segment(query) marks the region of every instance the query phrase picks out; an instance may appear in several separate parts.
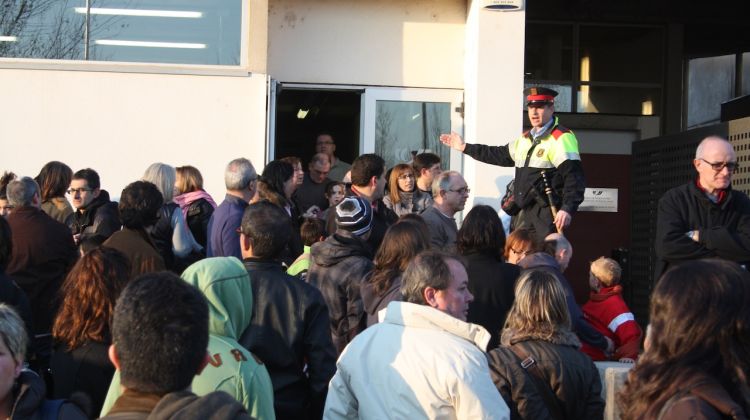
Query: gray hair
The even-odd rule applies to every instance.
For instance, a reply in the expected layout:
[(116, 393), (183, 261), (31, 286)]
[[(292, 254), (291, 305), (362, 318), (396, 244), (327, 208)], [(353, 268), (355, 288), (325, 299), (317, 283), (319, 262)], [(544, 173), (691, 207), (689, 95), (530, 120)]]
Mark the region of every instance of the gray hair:
[(170, 203), (174, 197), (174, 187), (176, 179), (176, 171), (174, 167), (163, 163), (154, 163), (147, 168), (141, 180), (149, 182), (155, 185), (161, 193), (164, 199), (164, 203)]
[(434, 178), (432, 185), (432, 189), (433, 197), (438, 197), (440, 192), (441, 191), (445, 191), (450, 188), (450, 184), (452, 177), (457, 176), (461, 176), (460, 172), (454, 171), (444, 171), (438, 176)]
[(718, 136), (708, 136), (702, 140), (696, 149), (695, 159), (701, 159), (704, 155), (705, 149), (707, 144), (713, 142), (722, 142), (727, 144), (734, 150), (730, 142), (723, 138)]
[(431, 250), (426, 250), (419, 253), (409, 264), (404, 272), (402, 279), (401, 291), (404, 301), (424, 305), (428, 304), (424, 299), (423, 292), (428, 286), (438, 290), (443, 290), (449, 287), (452, 276), (450, 269), (447, 263), (448, 260), (455, 260), (463, 264), (463, 262), (456, 256), (439, 251)]
[(0, 340), (2, 340), (10, 352), (14, 360), (18, 363), (24, 362), (28, 339), (24, 324), (17, 312), (13, 307), (4, 303), (0, 303)]
[(228, 163), (225, 172), (225, 185), (227, 190), (246, 190), (251, 182), (257, 179), (257, 174), (251, 162), (245, 158), (238, 158)]
[(26, 176), (19, 179), (12, 181), (8, 184), (6, 192), (8, 201), (10, 205), (15, 207), (30, 206), (32, 203), (34, 196), (39, 193), (39, 185), (31, 178)]

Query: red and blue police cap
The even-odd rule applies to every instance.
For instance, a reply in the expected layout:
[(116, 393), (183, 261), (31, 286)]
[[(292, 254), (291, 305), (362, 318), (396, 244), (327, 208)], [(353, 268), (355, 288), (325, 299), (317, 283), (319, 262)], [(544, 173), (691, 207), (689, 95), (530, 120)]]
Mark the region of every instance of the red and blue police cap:
[(555, 90), (544, 87), (530, 87), (523, 90), (526, 97), (527, 106), (538, 105), (554, 104), (554, 98), (559, 94)]

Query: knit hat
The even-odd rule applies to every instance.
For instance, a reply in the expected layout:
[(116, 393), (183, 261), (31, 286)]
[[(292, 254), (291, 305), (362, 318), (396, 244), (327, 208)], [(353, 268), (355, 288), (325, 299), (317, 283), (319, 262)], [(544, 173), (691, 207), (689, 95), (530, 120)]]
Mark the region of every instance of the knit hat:
[(352, 196), (343, 199), (335, 208), (336, 213), (335, 217), (338, 228), (349, 231), (355, 235), (360, 236), (366, 233), (371, 229), (373, 213), (372, 207), (366, 199), (360, 197)]

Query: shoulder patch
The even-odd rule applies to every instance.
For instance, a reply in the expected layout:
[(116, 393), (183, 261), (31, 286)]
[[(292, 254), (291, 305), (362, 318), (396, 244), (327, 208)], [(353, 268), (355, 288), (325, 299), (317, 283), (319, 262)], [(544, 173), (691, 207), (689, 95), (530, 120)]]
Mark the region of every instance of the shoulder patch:
[(554, 129), (551, 133), (551, 136), (556, 140), (564, 134), (570, 132), (570, 130), (566, 128), (558, 126), (558, 127)]

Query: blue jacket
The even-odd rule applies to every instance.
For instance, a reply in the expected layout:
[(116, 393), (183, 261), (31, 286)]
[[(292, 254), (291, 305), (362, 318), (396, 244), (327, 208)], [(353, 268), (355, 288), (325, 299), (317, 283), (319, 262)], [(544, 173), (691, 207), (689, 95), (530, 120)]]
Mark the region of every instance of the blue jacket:
[(209, 222), (208, 226), (209, 238), (207, 246), (207, 257), (226, 256), (233, 256), (242, 259), (239, 238), (237, 231), (241, 224), (242, 217), (245, 209), (248, 205), (247, 202), (238, 197), (227, 194), (224, 200), (215, 210)]

